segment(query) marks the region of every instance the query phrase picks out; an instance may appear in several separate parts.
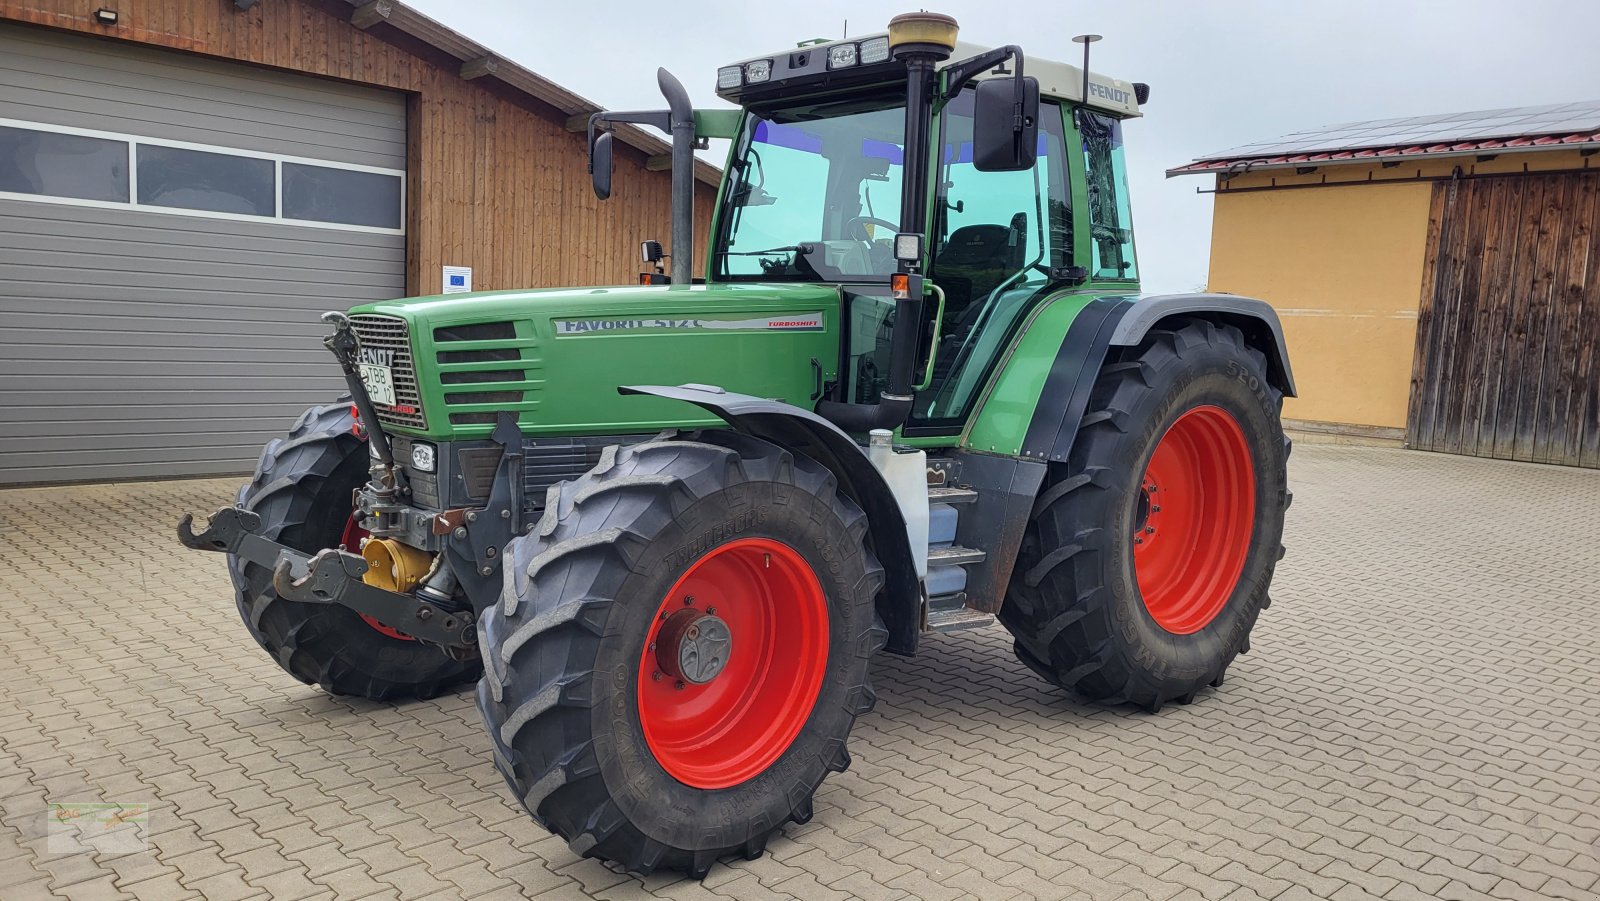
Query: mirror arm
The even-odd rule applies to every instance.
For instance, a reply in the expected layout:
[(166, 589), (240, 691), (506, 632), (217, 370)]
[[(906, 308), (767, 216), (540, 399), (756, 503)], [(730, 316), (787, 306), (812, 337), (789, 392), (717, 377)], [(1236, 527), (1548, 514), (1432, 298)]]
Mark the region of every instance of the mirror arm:
[(955, 96), (964, 86), (980, 73), (1000, 66), (1008, 59), (1014, 59), (1016, 63), (1014, 78), (1017, 122), (1014, 130), (1021, 130), (1021, 116), (1024, 99), (1023, 78), (1024, 54), (1018, 45), (1006, 45), (983, 53), (945, 68), (947, 85), (943, 95), (945, 99)]
[(658, 110), (654, 111), (599, 111), (590, 116), (587, 128), (587, 146), (589, 153), (588, 173), (593, 175), (593, 150), (598, 126), (608, 126), (618, 123), (626, 123), (652, 126), (669, 135), (671, 134), (671, 115), (669, 111)]

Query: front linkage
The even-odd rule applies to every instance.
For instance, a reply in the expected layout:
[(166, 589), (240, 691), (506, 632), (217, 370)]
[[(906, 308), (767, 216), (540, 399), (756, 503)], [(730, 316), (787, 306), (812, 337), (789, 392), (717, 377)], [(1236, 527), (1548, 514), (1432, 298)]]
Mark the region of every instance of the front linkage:
[(475, 643), (474, 618), (470, 612), (453, 611), (410, 595), (391, 592), (368, 584), (361, 579), (370, 567), (362, 557), (331, 547), (311, 557), (256, 534), (263, 522), (255, 513), (231, 506), (218, 509), (200, 533), (192, 531), (193, 516), (185, 515), (178, 525), (179, 540), (188, 548), (236, 555), (241, 559), (271, 569), (273, 587), (281, 598), (302, 603), (342, 605), (420, 640), (445, 646), (469, 647)]
[(346, 315), (332, 311), (322, 318), (336, 328), (323, 342), (338, 359), (376, 461), (372, 481), (357, 491), (354, 504), (363, 526), (375, 535), (397, 535), (412, 543), (445, 552), (433, 574), (414, 594), (391, 591), (366, 581), (370, 562), (345, 548), (325, 548), (310, 556), (261, 535), (262, 518), (241, 506), (222, 507), (211, 515), (202, 532), (194, 532), (192, 515), (184, 515), (177, 528), (180, 542), (191, 549), (226, 553), (270, 570), (273, 588), (282, 599), (309, 604), (338, 604), (416, 639), (441, 646), (455, 657), (476, 647), (476, 618), (471, 609), (456, 609), (451, 590), (459, 583), (469, 598), (492, 598), (499, 561), (497, 555), (519, 526), (518, 506), (509, 495), (520, 459), (521, 435), (514, 422), (504, 416), (493, 437), (504, 448), (501, 466), (488, 504), (482, 510), (453, 510), (430, 515), (404, 504), (405, 480), (358, 371), (359, 342)]

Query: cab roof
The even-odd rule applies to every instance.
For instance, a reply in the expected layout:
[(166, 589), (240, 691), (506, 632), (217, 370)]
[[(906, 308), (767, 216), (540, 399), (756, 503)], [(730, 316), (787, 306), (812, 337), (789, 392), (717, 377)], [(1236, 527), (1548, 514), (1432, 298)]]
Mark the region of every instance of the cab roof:
[[(803, 43), (797, 46), (746, 58), (722, 67), (739, 66), (742, 70), (747, 63), (768, 60), (772, 62), (772, 77), (764, 85), (746, 85), (718, 90), (718, 96), (739, 104), (747, 94), (767, 91), (791, 80), (813, 83), (829, 83), (826, 79), (837, 79), (842, 83), (861, 79), (851, 76), (879, 73), (888, 75), (901, 65), (892, 59), (882, 63), (862, 65), (828, 71), (825, 64), (832, 47), (849, 44), (859, 45), (888, 35), (886, 31), (841, 40)], [(1041, 96), (1084, 105), (1123, 118), (1142, 116), (1133, 83), (1091, 71), (1088, 84), (1088, 98), (1084, 100), (1083, 68), (1033, 55), (1023, 46), (1025, 74), (1038, 79)], [(937, 65), (941, 69), (995, 48), (959, 40), (951, 57)], [(1010, 77), (1008, 69), (1002, 72), (991, 71), (979, 74), (976, 79)]]

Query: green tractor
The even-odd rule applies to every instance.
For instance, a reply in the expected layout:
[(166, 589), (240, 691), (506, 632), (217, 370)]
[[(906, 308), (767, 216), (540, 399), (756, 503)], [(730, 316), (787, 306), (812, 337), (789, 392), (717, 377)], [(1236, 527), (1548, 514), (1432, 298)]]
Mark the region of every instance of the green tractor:
[[(1124, 173), (1122, 121), (1138, 115), (1148, 89), (1063, 64), (957, 43), (953, 19), (918, 12), (869, 37), (807, 43), (719, 69), (718, 93), (740, 109), (696, 112), (676, 79), (659, 73), (668, 111), (596, 114), (589, 127), (595, 191), (610, 194), (611, 130), (621, 121), (658, 127), (673, 137), (671, 276), (655, 266), (635, 286), (481, 293), (374, 303), (325, 316), (352, 397), (307, 411), (288, 436), (265, 447), (254, 479), (197, 534), (188, 516), (178, 528), (186, 546), (226, 553), (245, 626), (287, 672), (332, 693), (391, 700), (432, 696), (473, 679), (498, 768), (531, 816), (578, 852), (646, 873), (662, 867), (701, 876), (722, 856), (756, 857), (786, 821), (806, 822), (821, 780), (848, 767), (851, 725), (875, 705), (868, 671), (876, 653), (914, 654), (924, 633), (1003, 624), (1028, 668), (1087, 699), (1159, 709), (1219, 684), (1266, 606), (1288, 502), (1280, 402), (1295, 391), (1277, 319), (1264, 302), (1220, 294), (1140, 296)], [(707, 137), (732, 139), (702, 280), (692, 279), (692, 152)]]

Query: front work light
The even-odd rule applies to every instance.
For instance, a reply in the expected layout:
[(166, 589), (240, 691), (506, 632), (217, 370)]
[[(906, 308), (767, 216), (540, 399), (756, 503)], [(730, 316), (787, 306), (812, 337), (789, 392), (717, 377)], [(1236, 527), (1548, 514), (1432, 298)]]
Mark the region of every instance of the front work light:
[(862, 42), (859, 46), (859, 59), (862, 64), (873, 64), (889, 60), (889, 40), (887, 36), (881, 36)]
[(858, 61), (858, 48), (856, 44), (848, 43), (833, 46), (829, 49), (827, 65), (829, 69), (835, 69), (848, 67), (856, 65)]
[(745, 64), (745, 77), (747, 82), (752, 84), (765, 82), (770, 79), (772, 71), (772, 59), (751, 61)]
[(411, 460), (413, 468), (421, 472), (432, 473), (436, 468), (436, 449), (434, 445), (419, 441), (412, 444)]
[(894, 238), (894, 257), (897, 261), (914, 264), (920, 263), (923, 253), (923, 235), (916, 233), (897, 233)]
[(724, 90), (739, 87), (742, 79), (742, 71), (740, 66), (734, 65), (719, 68), (717, 78), (718, 90)]

